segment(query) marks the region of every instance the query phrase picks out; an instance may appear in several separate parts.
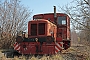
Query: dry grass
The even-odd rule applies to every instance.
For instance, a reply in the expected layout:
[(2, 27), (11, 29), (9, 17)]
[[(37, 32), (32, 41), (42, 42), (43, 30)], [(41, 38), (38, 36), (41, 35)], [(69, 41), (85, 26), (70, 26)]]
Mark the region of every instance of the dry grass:
[[(59, 54), (55, 54), (57, 55), (47, 56), (45, 55), (40, 58), (37, 56), (38, 57), (33, 56), (28, 59), (29, 60), (63, 60), (62, 56)], [(14, 58), (6, 58), (5, 56), (1, 56), (3, 57), (0, 57), (0, 60), (27, 60), (25, 56), (21, 56), (19, 57), (15, 56)]]

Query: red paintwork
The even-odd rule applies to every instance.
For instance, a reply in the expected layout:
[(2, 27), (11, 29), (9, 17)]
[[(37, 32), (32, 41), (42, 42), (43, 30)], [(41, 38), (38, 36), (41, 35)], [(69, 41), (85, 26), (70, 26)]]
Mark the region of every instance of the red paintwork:
[[(44, 42), (41, 48), (41, 49), (42, 50), (37, 53), (36, 51), (36, 47), (34, 46), (38, 45), (40, 50), (40, 44), (39, 42), (33, 42), (27, 43), (29, 42), (23, 42), (25, 43), (21, 43), (21, 50), (20, 48), (21, 52), (19, 53), (23, 54), (55, 54), (55, 43), (48, 44)], [(25, 49), (24, 47), (23, 49), (23, 45), (26, 45)]]

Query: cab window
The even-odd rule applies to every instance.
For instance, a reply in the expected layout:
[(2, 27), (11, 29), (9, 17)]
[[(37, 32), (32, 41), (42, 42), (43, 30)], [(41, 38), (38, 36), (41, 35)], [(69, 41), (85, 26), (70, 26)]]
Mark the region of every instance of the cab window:
[(65, 25), (66, 23), (66, 17), (64, 16), (59, 16), (57, 19), (57, 24), (61, 25)]

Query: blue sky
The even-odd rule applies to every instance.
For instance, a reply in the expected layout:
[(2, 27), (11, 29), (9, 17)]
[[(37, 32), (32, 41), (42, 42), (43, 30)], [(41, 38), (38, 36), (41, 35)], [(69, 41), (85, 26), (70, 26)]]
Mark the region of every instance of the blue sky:
[(27, 6), (30, 10), (34, 10), (33, 11), (32, 15), (37, 14), (44, 13), (48, 13), (53, 12), (53, 6), (56, 6), (57, 10), (58, 13), (59, 11), (58, 12), (59, 8), (58, 6), (61, 6), (66, 5), (66, 4), (71, 2), (72, 1), (74, 0), (21, 0), (21, 4), (23, 4), (26, 8)]

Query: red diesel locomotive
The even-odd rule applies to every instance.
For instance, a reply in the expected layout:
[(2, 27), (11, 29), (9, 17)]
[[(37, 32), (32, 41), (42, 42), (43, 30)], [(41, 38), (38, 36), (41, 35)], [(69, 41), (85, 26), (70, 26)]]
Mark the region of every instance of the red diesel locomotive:
[(64, 49), (68, 49), (70, 46), (70, 41), (71, 43), (70, 38), (70, 19), (68, 15), (63, 13), (56, 13), (56, 8), (54, 5), (54, 13), (38, 14), (33, 16), (33, 20), (30, 20), (28, 23), (28, 37), (27, 39), (24, 35), (23, 37), (19, 36), (16, 38), (16, 43), (14, 45), (14, 51), (15, 49), (18, 53), (23, 54), (55, 54), (63, 50)]

